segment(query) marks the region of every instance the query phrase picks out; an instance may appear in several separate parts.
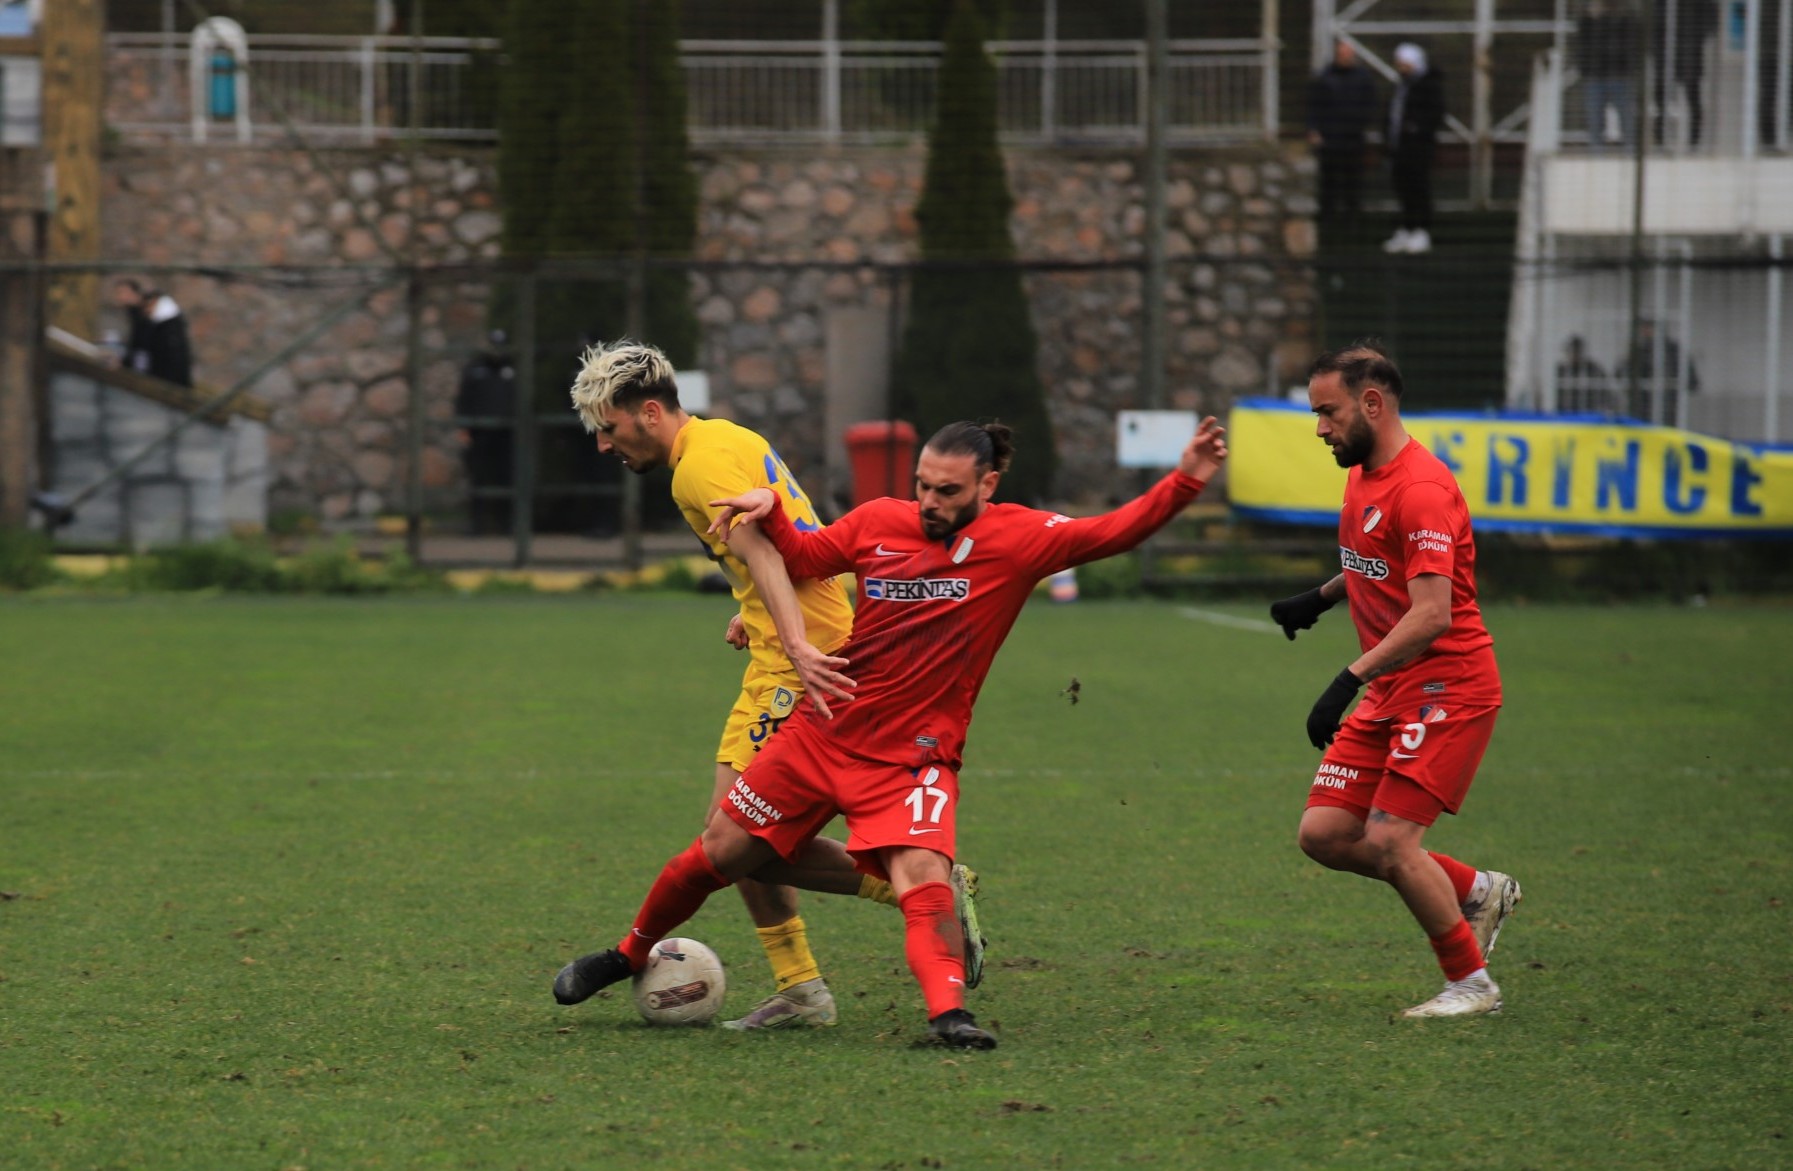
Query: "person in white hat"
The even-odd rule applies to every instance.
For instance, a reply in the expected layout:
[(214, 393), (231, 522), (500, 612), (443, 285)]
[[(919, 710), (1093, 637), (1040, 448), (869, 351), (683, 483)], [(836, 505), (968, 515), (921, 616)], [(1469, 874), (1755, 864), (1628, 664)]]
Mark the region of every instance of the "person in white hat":
[(1391, 164), (1391, 180), (1401, 208), (1397, 230), (1383, 246), (1389, 253), (1424, 253), (1432, 249), (1430, 230), (1432, 214), (1431, 174), (1437, 131), (1442, 127), (1445, 113), (1442, 78), (1438, 70), (1429, 66), (1424, 50), (1412, 43), (1402, 43), (1395, 49), (1395, 65), (1401, 79), (1390, 102), (1387, 141)]

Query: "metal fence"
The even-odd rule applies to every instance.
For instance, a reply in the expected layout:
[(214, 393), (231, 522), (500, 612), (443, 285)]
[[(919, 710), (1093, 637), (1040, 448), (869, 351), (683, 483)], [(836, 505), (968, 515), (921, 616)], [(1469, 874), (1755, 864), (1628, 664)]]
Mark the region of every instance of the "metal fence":
[(1793, 323), (1784, 288), (1793, 218), (1789, 90), (1793, 0), (1737, 0), (1721, 5), (1684, 0), (1629, 4), (1614, 0), (1574, 0), (1558, 46), (1537, 58), (1507, 349), (1507, 400), (1516, 406), (1625, 415), (1745, 441), (1785, 442), (1793, 409), (1793, 349), (1782, 343)]
[(1562, 22), (1552, 54), (1545, 59), (1546, 81), (1553, 93), (1551, 149), (1622, 153), (1635, 146), (1640, 114), (1645, 145), (1654, 153), (1676, 156), (1708, 155), (1745, 157), (1793, 150), (1793, 0), (1739, 0), (1720, 6), (1683, 0), (1653, 4), (1648, 22), (1636, 7), (1614, 0), (1577, 0), (1573, 21)]
[[(922, 135), (932, 122), (940, 44), (932, 42), (773, 41), (691, 41), (682, 44), (691, 137), (697, 144), (874, 142)], [(417, 131), (425, 138), (488, 141), (496, 138), (498, 41), (436, 38), (250, 36), (247, 63), (253, 138), (284, 134), (286, 123), (315, 141), (371, 142), (410, 132), (415, 92)], [(1144, 142), (1148, 53), (1144, 41), (1002, 41), (988, 44), (998, 68), (1000, 133), (1011, 143), (1135, 143)], [(1174, 141), (1234, 141), (1275, 137), (1278, 121), (1276, 43), (1255, 38), (1170, 41), (1167, 133)], [(222, 115), (205, 107), (210, 95), (192, 93), (186, 37), (157, 34), (112, 34), (108, 39), (111, 76), (108, 121), (124, 137), (189, 137), (196, 112), (201, 120)]]

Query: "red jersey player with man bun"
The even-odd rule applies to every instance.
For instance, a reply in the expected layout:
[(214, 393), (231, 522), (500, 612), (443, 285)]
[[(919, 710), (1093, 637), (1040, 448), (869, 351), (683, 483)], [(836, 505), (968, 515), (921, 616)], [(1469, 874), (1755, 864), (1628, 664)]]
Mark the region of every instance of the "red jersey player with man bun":
[(1223, 427), (1208, 417), (1182, 453), (1178, 467), (1139, 498), (1106, 515), (1081, 519), (990, 500), (1013, 453), (1009, 429), (999, 424), (954, 423), (934, 434), (917, 457), (914, 500), (886, 498), (866, 503), (820, 531), (802, 531), (787, 518), (773, 493), (761, 488), (722, 502), (716, 530), (739, 518), (758, 522), (783, 557), (793, 580), (855, 573), (858, 599), (845, 655), (857, 686), (826, 720), (806, 701), (742, 774), (698, 839), (662, 869), (628, 934), (613, 948), (568, 963), (554, 982), (557, 1001), (573, 1004), (641, 969), (653, 945), (691, 917), (710, 894), (744, 876), (785, 883), (801, 873), (818, 832), (838, 813), (847, 818), (849, 852), (861, 870), (892, 883), (905, 918), (907, 963), (921, 988), (933, 1038), (949, 1047), (991, 1049), (998, 1041), (965, 1010), (964, 937), (956, 918), (949, 877), (954, 858), (961, 756), (975, 700), (998, 650), (1037, 583), (1057, 571), (1131, 549), (1190, 504), (1226, 458)]
[[(1441, 994), (1402, 1013), (1409, 1018), (1452, 1017), (1497, 1012), (1503, 1002), (1484, 960), (1522, 894), (1516, 880), (1422, 848), (1423, 835), (1442, 813), (1459, 811), (1487, 746), (1502, 699), (1492, 641), (1476, 603), (1473, 536), (1465, 500), (1448, 466), (1406, 433), (1400, 417), (1401, 375), (1393, 360), (1374, 342), (1359, 342), (1320, 356), (1309, 370), (1308, 392), (1319, 435), (1349, 474), (1338, 528), (1342, 573), (1313, 590), (1271, 605), (1271, 615), (1291, 640), (1340, 600), (1347, 600), (1363, 652), (1325, 689), (1307, 719), (1308, 738), (1324, 753), (1298, 830), (1301, 849), (1324, 866), (1383, 880), (1394, 887), (1430, 940), (1447, 981)], [(1346, 710), (1367, 683), (1364, 699), (1340, 726)]]

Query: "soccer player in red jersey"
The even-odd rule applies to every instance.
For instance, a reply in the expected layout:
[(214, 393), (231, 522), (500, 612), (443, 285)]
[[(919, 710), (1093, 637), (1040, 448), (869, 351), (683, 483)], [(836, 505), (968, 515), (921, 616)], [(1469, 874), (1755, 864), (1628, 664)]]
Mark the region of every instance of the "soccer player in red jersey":
[[(1359, 342), (1321, 356), (1310, 369), (1308, 391), (1319, 435), (1349, 474), (1338, 528), (1342, 573), (1312, 591), (1272, 604), (1271, 615), (1291, 640), (1339, 600), (1347, 600), (1363, 652), (1327, 686), (1306, 720), (1309, 740), (1325, 754), (1313, 781), (1298, 835), (1303, 852), (1327, 867), (1379, 879), (1393, 886), (1430, 939), (1447, 982), (1441, 994), (1402, 1013), (1411, 1018), (1467, 1016), (1498, 1011), (1503, 1002), (1484, 965), (1505, 920), (1522, 897), (1516, 880), (1424, 849), (1421, 840), (1442, 812), (1458, 812), (1488, 743), (1502, 699), (1499, 671), (1476, 600), (1473, 537), (1465, 499), (1448, 467), (1404, 430), (1399, 409), (1403, 381), (1392, 359), (1374, 342)], [(1367, 683), (1364, 699), (1340, 726), (1346, 710)]]
[(991, 500), (1012, 453), (1009, 429), (999, 424), (954, 423), (934, 434), (917, 457), (914, 500), (887, 498), (865, 503), (822, 531), (800, 531), (763, 488), (724, 502), (713, 528), (722, 531), (735, 519), (756, 520), (781, 553), (794, 580), (855, 573), (858, 599), (845, 655), (858, 685), (826, 721), (806, 702), (750, 764), (695, 842), (663, 868), (628, 933), (615, 948), (567, 964), (555, 982), (557, 1000), (572, 1004), (640, 970), (653, 945), (691, 917), (710, 894), (744, 876), (782, 883), (804, 870), (814, 838), (837, 813), (846, 815), (849, 851), (862, 871), (892, 882), (906, 921), (906, 959), (922, 990), (933, 1037), (951, 1047), (990, 1049), (997, 1042), (965, 1009), (964, 940), (956, 919), (951, 888), (961, 757), (974, 702), (998, 650), (1037, 583), (1054, 572), (1131, 549), (1191, 503), (1226, 458), (1223, 428), (1209, 417), (1183, 451), (1178, 467), (1138, 499), (1108, 514), (1083, 520)]

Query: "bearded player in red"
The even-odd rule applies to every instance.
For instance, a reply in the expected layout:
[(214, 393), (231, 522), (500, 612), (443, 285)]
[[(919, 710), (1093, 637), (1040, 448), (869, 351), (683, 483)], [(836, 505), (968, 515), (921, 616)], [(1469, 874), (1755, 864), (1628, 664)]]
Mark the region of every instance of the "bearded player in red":
[[(1459, 811), (1490, 738), (1501, 701), (1501, 684), (1490, 638), (1476, 602), (1473, 535), (1464, 498), (1448, 466), (1406, 433), (1400, 417), (1401, 373), (1374, 342), (1362, 342), (1322, 355), (1310, 368), (1308, 390), (1319, 436), (1349, 473), (1338, 530), (1343, 572), (1315, 590), (1272, 604), (1271, 615), (1291, 640), (1337, 602), (1347, 599), (1363, 652), (1327, 687), (1307, 719), (1308, 737), (1324, 753), (1298, 831), (1303, 852), (1327, 867), (1379, 879), (1394, 887), (1429, 938), (1447, 981), (1441, 994), (1402, 1013), (1409, 1018), (1452, 1017), (1497, 1012), (1503, 1001), (1484, 965), (1504, 922), (1522, 897), (1516, 880), (1422, 848), (1423, 835), (1442, 813)], [(1341, 727), (1344, 712), (1367, 683), (1364, 699)]]
[(558, 1002), (574, 1004), (642, 969), (652, 946), (690, 918), (711, 894), (744, 876), (801, 886), (806, 855), (819, 831), (838, 813), (847, 818), (849, 852), (861, 870), (892, 883), (906, 922), (906, 957), (924, 996), (932, 1037), (948, 1046), (991, 1050), (998, 1041), (965, 1010), (964, 943), (948, 878), (953, 864), (961, 756), (975, 700), (1001, 643), (1039, 581), (1057, 571), (1131, 549), (1190, 504), (1226, 458), (1223, 427), (1208, 417), (1182, 453), (1178, 467), (1140, 498), (1104, 516), (1078, 519), (990, 500), (1013, 453), (1009, 429), (999, 424), (952, 423), (931, 437), (916, 461), (915, 500), (881, 499), (860, 506), (821, 531), (800, 531), (763, 488), (723, 502), (714, 527), (723, 532), (735, 518), (758, 522), (784, 558), (793, 580), (855, 573), (858, 594), (850, 637), (844, 649), (858, 686), (827, 721), (806, 701), (739, 778), (697, 840), (662, 869), (630, 931), (614, 949), (587, 955), (565, 966), (553, 985)]

